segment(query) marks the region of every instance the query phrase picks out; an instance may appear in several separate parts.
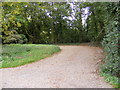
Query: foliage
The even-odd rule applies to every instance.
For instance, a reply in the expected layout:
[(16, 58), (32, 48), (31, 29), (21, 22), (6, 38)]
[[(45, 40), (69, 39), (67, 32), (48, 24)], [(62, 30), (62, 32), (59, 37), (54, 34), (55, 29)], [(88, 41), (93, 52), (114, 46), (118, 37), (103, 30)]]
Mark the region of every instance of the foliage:
[(13, 67), (19, 66), (29, 63), (34, 62), (49, 56), (55, 53), (60, 51), (60, 48), (58, 46), (50, 45), (40, 45), (28, 44), (30, 45), (26, 44), (12, 44), (8, 45), (3, 45), (2, 59), (1, 63), (2, 61), (2, 64), (0, 64), (0, 68)]
[[(87, 32), (88, 34), (87, 35), (90, 41), (95, 41), (93, 42), (98, 41), (98, 42), (102, 41), (102, 40), (104, 36), (105, 31), (104, 26), (105, 26), (105, 22), (106, 18), (105, 20), (105, 14), (103, 14), (107, 11), (104, 10), (105, 6), (104, 7), (105, 3), (101, 3), (97, 2), (95, 3), (91, 3), (91, 5), (89, 11), (89, 15), (86, 22), (87, 22), (87, 26), (86, 29), (87, 27)], [(89, 4), (88, 5), (89, 7)]]
[(18, 31), (19, 29), (25, 21), (24, 22), (24, 17), (22, 16), (23, 10), (23, 5), (26, 3), (14, 2), (2, 2), (2, 6), (3, 10), (2, 15), (2, 39), (3, 43), (21, 43), (25, 41), (20, 41), (21, 38), (22, 40), (22, 36), (24, 37), (25, 39), (25, 36), (22, 35), (21, 37), (21, 35), (19, 35)]
[(23, 44), (21, 43), (26, 43), (27, 41), (27, 39), (25, 35), (23, 34), (14, 34), (10, 35), (6, 37), (4, 37), (3, 41), (3, 45), (4, 43), (8, 44), (17, 43)]
[(109, 83), (115, 88), (120, 88), (120, 85), (119, 78), (116, 77), (106, 73), (101, 72), (100, 75), (105, 77), (105, 81)]
[[(2, 3), (3, 9), (2, 21), (3, 19), (2, 28), (3, 28), (2, 32), (3, 38), (2, 36), (3, 42), (3, 43), (7, 43), (8, 39), (14, 36), (13, 32), (14, 30), (17, 31), (18, 34), (23, 34), (27, 37), (28, 41), (28, 43), (67, 43), (65, 42), (72, 43), (79, 43), (83, 41), (89, 41), (84, 39), (87, 37), (82, 36), (82, 34), (86, 35), (82, 25), (82, 16), (81, 18), (82, 12), (81, 14), (82, 8), (80, 3), (70, 3), (74, 5), (74, 8), (77, 8), (77, 10), (73, 9), (69, 3), (63, 2), (27, 2), (4, 2)], [(71, 18), (73, 17), (77, 18), (73, 20), (68, 19)], [(78, 14), (76, 14), (74, 16), (74, 12)], [(18, 41), (17, 43), (19, 43)]]
[(120, 77), (120, 69), (118, 63), (119, 65), (120, 60), (119, 47), (120, 49), (119, 45), (119, 41), (118, 43), (120, 37), (119, 28), (119, 18), (118, 16), (120, 15), (119, 11), (120, 7), (120, 4), (118, 3), (110, 3), (105, 5), (107, 6), (106, 10), (107, 11), (106, 14), (107, 21), (106, 23), (105, 32), (106, 34), (102, 43), (105, 51), (106, 53), (105, 63), (102, 68), (101, 68), (104, 73), (108, 73), (115, 76)]

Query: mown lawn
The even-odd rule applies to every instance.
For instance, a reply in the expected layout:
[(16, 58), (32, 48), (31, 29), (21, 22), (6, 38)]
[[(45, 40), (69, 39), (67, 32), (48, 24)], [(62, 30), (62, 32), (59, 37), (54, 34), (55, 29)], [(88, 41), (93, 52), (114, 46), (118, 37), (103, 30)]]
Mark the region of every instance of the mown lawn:
[(60, 48), (58, 46), (54, 45), (49, 45), (33, 44), (12, 44), (8, 45), (3, 45), (2, 48), (2, 59), (0, 61), (0, 68), (14, 67), (24, 65), (28, 63), (34, 62), (47, 57), (55, 53), (60, 51)]

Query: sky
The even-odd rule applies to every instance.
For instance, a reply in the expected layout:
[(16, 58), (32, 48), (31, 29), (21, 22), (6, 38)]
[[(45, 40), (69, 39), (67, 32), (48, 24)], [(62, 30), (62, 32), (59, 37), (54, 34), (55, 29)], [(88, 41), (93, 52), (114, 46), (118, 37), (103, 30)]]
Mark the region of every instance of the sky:
[(88, 8), (84, 8), (84, 11), (82, 17), (82, 24), (85, 25), (86, 25), (86, 20), (88, 16), (89, 8), (87, 7)]
[[(82, 24), (85, 25), (86, 25), (86, 20), (88, 16), (89, 8), (90, 7), (87, 7), (82, 9), (83, 10), (82, 19)], [(75, 19), (74, 18), (74, 14), (75, 16), (74, 10), (73, 13), (72, 17), (67, 17), (71, 20)], [(72, 6), (70, 7), (73, 8), (74, 7), (73, 3), (68, 3)], [(76, 2), (78, 1), (76, 0), (72, 0)]]

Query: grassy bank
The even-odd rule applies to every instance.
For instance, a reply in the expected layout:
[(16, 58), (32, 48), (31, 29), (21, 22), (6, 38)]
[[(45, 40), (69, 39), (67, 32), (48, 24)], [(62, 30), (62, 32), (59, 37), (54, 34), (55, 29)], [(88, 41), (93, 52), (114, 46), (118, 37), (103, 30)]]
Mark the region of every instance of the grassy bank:
[(118, 78), (114, 76), (112, 76), (109, 74), (103, 73), (101, 70), (100, 75), (104, 77), (106, 82), (111, 84), (114, 88), (120, 88), (120, 85), (119, 78)]
[(13, 67), (24, 65), (28, 63), (34, 62), (47, 57), (55, 53), (60, 51), (60, 48), (58, 46), (52, 45), (48, 45), (32, 44), (12, 44), (8, 45), (3, 45), (2, 50), (2, 60), (0, 62), (0, 68)]

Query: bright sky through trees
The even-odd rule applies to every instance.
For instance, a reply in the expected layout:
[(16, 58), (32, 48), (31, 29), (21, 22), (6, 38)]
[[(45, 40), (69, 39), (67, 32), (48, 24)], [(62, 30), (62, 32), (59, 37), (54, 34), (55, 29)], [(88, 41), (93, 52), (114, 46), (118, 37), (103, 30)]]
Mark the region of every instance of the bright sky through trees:
[[(88, 15), (89, 9), (89, 7), (85, 7), (87, 8), (83, 8), (82, 11), (83, 11), (82, 14), (82, 24), (85, 25), (86, 25), (86, 20), (89, 14)], [(73, 14), (72, 12), (72, 17), (67, 17), (71, 20), (75, 19), (74, 15), (75, 17), (75, 13), (74, 10), (72, 10)], [(72, 3), (74, 2), (71, 2), (69, 3), (72, 9), (74, 9), (72, 8), (76, 9), (74, 4)], [(72, 0), (76, 2), (78, 1), (76, 0)]]

